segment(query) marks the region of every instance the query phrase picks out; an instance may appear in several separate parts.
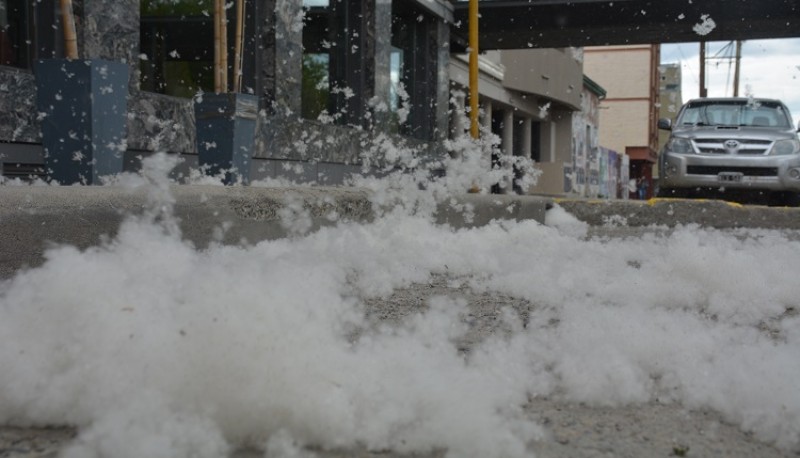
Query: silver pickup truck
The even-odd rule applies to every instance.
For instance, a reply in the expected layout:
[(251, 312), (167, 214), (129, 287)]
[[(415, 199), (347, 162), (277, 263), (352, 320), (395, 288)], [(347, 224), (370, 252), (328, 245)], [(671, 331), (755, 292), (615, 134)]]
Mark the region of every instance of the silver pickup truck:
[(795, 127), (787, 107), (778, 100), (749, 98), (703, 98), (692, 100), (682, 106), (674, 122), (665, 118), (658, 121), (658, 128), (671, 131), (670, 137), (660, 154), (658, 192), (660, 197), (692, 197), (723, 192), (739, 195), (745, 193), (766, 195), (771, 203), (796, 206), (800, 203), (800, 141), (798, 137), (799, 125)]

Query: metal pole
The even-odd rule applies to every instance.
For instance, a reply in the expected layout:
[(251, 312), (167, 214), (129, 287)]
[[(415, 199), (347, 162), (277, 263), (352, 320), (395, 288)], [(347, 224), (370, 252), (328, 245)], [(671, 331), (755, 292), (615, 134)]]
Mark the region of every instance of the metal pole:
[(221, 18), (223, 6), (223, 0), (214, 0), (214, 10), (213, 21), (214, 27), (214, 87), (215, 93), (219, 93), (223, 92), (222, 75), (222, 71), (223, 67), (221, 61)]
[(707, 97), (706, 76), (706, 42), (701, 40), (700, 45), (700, 86), (699, 97)]
[(469, 79), (470, 101), (470, 129), (471, 137), (475, 139), (479, 138), (479, 130), (478, 119), (479, 105), (478, 100), (479, 96), (478, 85), (478, 62), (479, 50), (478, 27), (478, 0), (469, 0), (469, 46), (470, 50), (469, 59)]
[(733, 88), (733, 97), (739, 97), (740, 73), (741, 54), (742, 48), (742, 41), (737, 39), (736, 43), (735, 66)]
[(227, 11), (225, 0), (220, 0), (220, 20), (219, 24), (220, 28), (220, 50), (221, 80), (222, 91), (226, 93), (230, 90), (228, 75), (228, 67), (229, 63), (228, 58), (228, 52)]

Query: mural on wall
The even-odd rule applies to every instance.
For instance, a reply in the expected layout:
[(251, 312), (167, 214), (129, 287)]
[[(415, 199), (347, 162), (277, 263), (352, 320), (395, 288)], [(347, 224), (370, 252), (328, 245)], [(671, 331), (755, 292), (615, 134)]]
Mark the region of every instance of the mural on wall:
[(611, 198), (618, 198), (621, 196), (620, 191), (620, 167), (619, 154), (615, 151), (604, 148), (601, 147), (601, 151), (607, 156), (607, 195)]
[(599, 119), (600, 99), (585, 87), (582, 94), (582, 111), (573, 113), (572, 124), (572, 164), (565, 164), (565, 191), (575, 196), (607, 199), (626, 198), (628, 193), (623, 193), (620, 189), (621, 183), (626, 183), (628, 174), (627, 167), (627, 156), (599, 145)]
[(573, 118), (573, 128), (572, 151), (571, 178), (572, 184), (570, 188), (571, 193), (583, 196), (586, 183), (586, 162), (584, 140), (583, 135), (576, 135), (577, 130), (575, 127), (575, 118)]

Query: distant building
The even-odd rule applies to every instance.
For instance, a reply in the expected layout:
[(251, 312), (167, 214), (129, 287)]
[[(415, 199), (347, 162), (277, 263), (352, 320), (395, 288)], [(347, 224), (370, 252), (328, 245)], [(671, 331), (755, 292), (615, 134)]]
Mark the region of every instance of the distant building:
[(656, 162), (658, 147), (658, 134), (657, 125), (658, 113), (660, 45), (645, 45), (594, 47), (585, 47), (584, 73), (606, 89), (607, 95), (601, 106), (600, 121), (603, 127), (600, 131), (599, 139), (601, 144), (615, 151), (626, 154), (630, 159), (630, 178), (645, 188), (645, 197), (652, 197), (653, 185), (653, 167)]
[[(582, 196), (618, 198), (618, 184), (627, 179), (627, 168), (622, 172), (620, 166), (624, 161), (623, 155), (599, 146), (599, 105), (606, 93), (602, 87), (583, 74), (583, 50), (578, 48), (490, 51), (482, 54), (480, 61), (481, 74), (479, 86), (480, 92), (481, 122), (501, 139), (501, 148), (505, 153), (532, 158), (542, 172), (535, 186), (527, 192), (534, 194), (556, 196)], [(467, 70), (465, 58), (457, 56), (450, 60), (452, 84), (466, 91)], [(510, 192), (505, 189), (498, 192)]]

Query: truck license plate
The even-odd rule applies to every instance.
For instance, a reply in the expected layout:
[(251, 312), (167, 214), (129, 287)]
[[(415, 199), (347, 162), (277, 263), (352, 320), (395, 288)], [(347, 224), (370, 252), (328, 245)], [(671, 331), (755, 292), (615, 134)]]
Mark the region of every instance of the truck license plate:
[(743, 174), (738, 172), (720, 172), (718, 175), (718, 179), (720, 182), (724, 182), (728, 183), (733, 182), (741, 182), (742, 180)]

